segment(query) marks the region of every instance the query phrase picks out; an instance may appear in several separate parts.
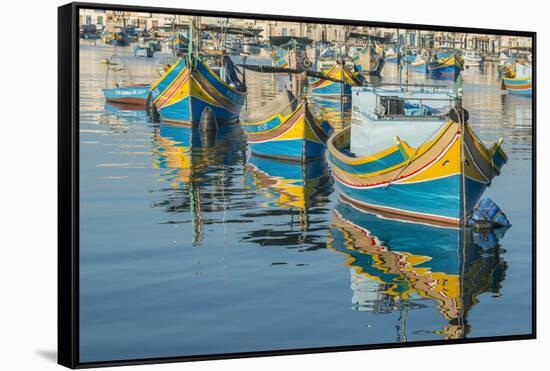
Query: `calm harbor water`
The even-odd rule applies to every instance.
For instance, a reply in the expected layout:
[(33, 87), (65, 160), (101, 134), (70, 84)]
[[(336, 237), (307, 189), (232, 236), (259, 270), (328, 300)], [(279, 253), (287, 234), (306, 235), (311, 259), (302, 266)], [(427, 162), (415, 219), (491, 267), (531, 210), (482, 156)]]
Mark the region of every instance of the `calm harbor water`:
[[(531, 99), (501, 95), (495, 64), (464, 70), (464, 103), (477, 134), (489, 143), (503, 136), (509, 160), (485, 195), (498, 203), (512, 223), (496, 247), (482, 249), (486, 236), (437, 228), (419, 227), (360, 213), (341, 202), (325, 161), (315, 162), (304, 167), (261, 159), (249, 154), (244, 136), (238, 125), (223, 128), (215, 138), (206, 138), (181, 127), (152, 123), (145, 113), (105, 104), (101, 89), (106, 85), (106, 66), (99, 61), (112, 55), (113, 48), (82, 43), (80, 51), (80, 356), (82, 362), (365, 344), (374, 344), (531, 333), (531, 172), (532, 150)], [(276, 94), (284, 83), (283, 78), (248, 72), (249, 105), (258, 108)], [(150, 82), (158, 78), (156, 58), (133, 58), (130, 47), (118, 49), (136, 82)], [(382, 81), (397, 81), (396, 66), (388, 64), (382, 72)], [(410, 81), (425, 81), (424, 75), (409, 74)]]

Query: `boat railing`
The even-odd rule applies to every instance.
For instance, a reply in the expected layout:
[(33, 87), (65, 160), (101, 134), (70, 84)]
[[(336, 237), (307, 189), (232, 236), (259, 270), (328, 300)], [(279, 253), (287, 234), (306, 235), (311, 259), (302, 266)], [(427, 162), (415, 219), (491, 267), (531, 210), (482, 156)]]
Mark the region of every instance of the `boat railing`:
[[(405, 98), (397, 96), (384, 96), (378, 95), (374, 112), (378, 117), (380, 119), (410, 119), (414, 120), (439, 119), (448, 115), (450, 110), (454, 105), (456, 100), (452, 97), (444, 98), (419, 98), (409, 97)], [(436, 108), (429, 105), (430, 102), (448, 102), (448, 105), (437, 105), (440, 107)], [(405, 103), (416, 104), (416, 107), (412, 107), (406, 108)], [(406, 110), (411, 111), (408, 114)]]

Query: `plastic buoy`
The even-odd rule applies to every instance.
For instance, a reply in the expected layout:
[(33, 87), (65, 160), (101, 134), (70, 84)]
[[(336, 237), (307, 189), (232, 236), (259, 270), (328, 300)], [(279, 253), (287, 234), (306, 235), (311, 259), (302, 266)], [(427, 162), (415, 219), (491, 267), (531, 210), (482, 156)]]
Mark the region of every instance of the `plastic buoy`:
[(218, 129), (217, 121), (215, 115), (213, 111), (210, 107), (206, 107), (201, 114), (201, 115), (199, 123), (199, 130), (202, 132), (216, 132)]

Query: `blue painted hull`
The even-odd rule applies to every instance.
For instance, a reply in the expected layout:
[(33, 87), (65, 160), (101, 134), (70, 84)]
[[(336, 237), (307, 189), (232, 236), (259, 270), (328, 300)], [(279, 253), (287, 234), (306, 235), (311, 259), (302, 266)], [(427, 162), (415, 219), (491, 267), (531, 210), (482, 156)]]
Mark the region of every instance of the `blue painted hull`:
[[(244, 100), (244, 93), (232, 89), (222, 82), (201, 62), (197, 61), (191, 72), (187, 68), (185, 59), (180, 59), (175, 66), (156, 83), (151, 92), (161, 120), (166, 121), (193, 125), (199, 122), (203, 111), (208, 107), (212, 110), (219, 124), (235, 123), (238, 119)], [(184, 89), (188, 94), (175, 100), (170, 99)]]
[(216, 118), (219, 123), (225, 123), (236, 122), (239, 116), (239, 115), (226, 110), (195, 97), (188, 97), (172, 105), (166, 106), (159, 110), (159, 114), (162, 120), (166, 121), (198, 123), (202, 113), (207, 107), (211, 108)]
[(440, 79), (444, 79), (455, 80), (461, 72), (460, 68), (455, 65), (437, 67), (438, 62), (432, 62), (427, 65), (427, 70), (431, 78)]
[[(365, 189), (352, 188), (338, 181), (341, 192), (348, 198), (367, 209), (381, 207), (394, 210), (399, 213), (406, 214), (417, 214), (421, 216), (440, 216), (460, 220), (463, 216), (462, 177), (460, 174), (418, 183), (397, 183), (390, 186)], [(466, 210), (471, 210), (478, 201), (488, 185), (466, 178)]]
[(324, 156), (325, 149), (325, 145), (305, 139), (291, 139), (289, 140), (283, 140), (269, 141), (258, 143), (249, 143), (249, 146), (252, 153), (260, 156), (277, 158), (295, 161), (301, 161), (304, 159), (316, 159)]
[(149, 86), (145, 85), (143, 86), (132, 86), (113, 88), (109, 88), (103, 89), (104, 96), (107, 101), (117, 103), (130, 104), (145, 105), (148, 97), (149, 91)]

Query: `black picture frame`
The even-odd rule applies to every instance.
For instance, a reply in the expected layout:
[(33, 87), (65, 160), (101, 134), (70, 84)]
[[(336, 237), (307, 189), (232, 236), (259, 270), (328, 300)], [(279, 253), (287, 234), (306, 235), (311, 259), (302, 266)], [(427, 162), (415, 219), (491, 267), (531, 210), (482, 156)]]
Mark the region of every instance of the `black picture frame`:
[[(210, 360), (333, 352), (472, 343), (535, 339), (537, 326), (536, 247), (536, 190), (537, 178), (536, 167), (537, 153), (536, 149), (537, 65), (537, 36), (537, 32), (478, 28), (473, 28), (336, 19), (215, 11), (209, 11), (153, 7), (74, 2), (58, 8), (58, 363), (69, 368), (82, 368)], [(530, 37), (533, 45), (532, 56), (533, 71), (532, 122), (532, 175), (532, 258), (532, 334), (483, 337), (469, 339), (417, 341), (405, 343), (392, 343), (369, 345), (347, 346), (233, 353), (192, 356), (181, 356), (93, 362), (81, 362), (79, 358), (79, 192), (79, 35), (78, 13), (80, 8), (142, 12), (149, 12), (188, 15), (331, 24), (411, 29), (420, 30), (476, 33)]]

